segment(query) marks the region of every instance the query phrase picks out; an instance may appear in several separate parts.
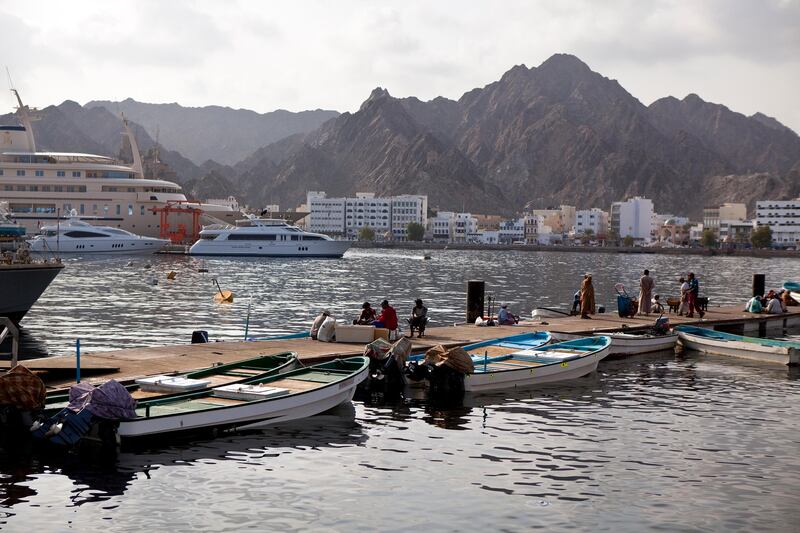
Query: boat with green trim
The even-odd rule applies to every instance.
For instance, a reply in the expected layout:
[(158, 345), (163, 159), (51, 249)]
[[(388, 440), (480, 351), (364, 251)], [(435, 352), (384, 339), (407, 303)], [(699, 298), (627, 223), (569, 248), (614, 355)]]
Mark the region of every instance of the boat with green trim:
[(800, 342), (742, 336), (689, 325), (679, 325), (673, 329), (678, 332), (680, 343), (688, 349), (710, 354), (723, 355), (784, 364), (800, 364)]

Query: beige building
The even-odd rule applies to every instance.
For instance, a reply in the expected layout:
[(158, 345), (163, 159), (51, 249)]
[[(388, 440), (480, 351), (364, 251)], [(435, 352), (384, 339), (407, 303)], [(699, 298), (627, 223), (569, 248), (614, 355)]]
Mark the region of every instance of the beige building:
[(715, 233), (719, 234), (720, 225), (720, 221), (743, 221), (747, 219), (747, 211), (746, 204), (742, 203), (725, 203), (716, 207), (706, 207), (703, 211), (703, 225), (705, 229), (712, 229)]

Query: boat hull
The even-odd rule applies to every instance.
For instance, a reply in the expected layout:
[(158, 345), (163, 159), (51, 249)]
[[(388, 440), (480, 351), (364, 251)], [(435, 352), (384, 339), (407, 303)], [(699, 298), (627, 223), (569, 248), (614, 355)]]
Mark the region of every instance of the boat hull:
[(18, 323), (35, 303), (57, 275), (64, 267), (59, 263), (38, 264), (24, 264), (0, 265), (0, 315), (10, 318), (13, 322)]
[[(609, 352), (609, 356), (620, 356), (641, 354), (674, 349), (678, 340), (678, 333), (672, 333), (665, 335), (639, 335), (619, 332), (617, 333), (593, 333), (598, 336), (601, 335), (611, 338), (611, 346)], [(574, 340), (582, 337), (583, 335), (553, 332), (553, 338), (559, 341)]]
[(357, 387), (367, 376), (369, 370), (366, 366), (357, 373), (342, 381), (317, 389), (301, 393), (254, 402), (231, 406), (160, 417), (142, 417), (120, 422), (118, 433), (122, 439), (131, 439), (159, 434), (167, 434), (211, 428), (224, 429), (253, 429), (321, 413), (337, 405), (351, 400)]
[(351, 241), (288, 241), (284, 242), (280, 241), (271, 242), (223, 241), (200, 240), (189, 249), (189, 255), (200, 256), (256, 257), (298, 257), (321, 258), (340, 258), (351, 246)]
[(517, 370), (507, 370), (499, 372), (479, 372), (480, 363), (476, 364), (476, 373), (465, 376), (465, 390), (469, 392), (477, 392), (522, 387), (528, 387), (582, 377), (595, 371), (599, 362), (608, 354), (609, 347), (577, 359), (540, 367), (524, 368)]
[(703, 353), (741, 358), (759, 361), (786, 364), (800, 364), (800, 349), (788, 346), (767, 346), (742, 340), (717, 340), (679, 330), (680, 342), (685, 348)]
[(101, 238), (79, 240), (75, 239), (59, 239), (57, 243), (56, 239), (45, 239), (38, 237), (29, 242), (31, 251), (41, 254), (54, 254), (58, 255), (69, 254), (78, 254), (82, 255), (97, 254), (131, 255), (152, 254), (158, 251), (169, 242), (168, 240), (156, 239), (145, 237), (138, 239), (116, 240), (112, 242), (106, 242)]

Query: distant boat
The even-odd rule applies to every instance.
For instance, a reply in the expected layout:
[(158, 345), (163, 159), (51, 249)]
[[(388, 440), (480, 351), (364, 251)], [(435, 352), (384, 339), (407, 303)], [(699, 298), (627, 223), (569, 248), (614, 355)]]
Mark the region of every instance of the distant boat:
[(772, 339), (749, 337), (722, 332), (709, 329), (686, 325), (681, 325), (674, 328), (678, 333), (681, 344), (687, 348), (705, 353), (730, 356), (786, 364), (800, 364), (800, 342), (784, 341)]
[(26, 232), (25, 228), (12, 220), (9, 215), (8, 206), (8, 202), (0, 202), (0, 239), (9, 239), (7, 238), (15, 239), (24, 236)]
[(62, 223), (44, 226), (39, 233), (30, 242), (30, 249), (36, 253), (71, 254), (151, 254), (156, 252), (171, 241), (168, 240), (141, 236), (122, 229), (105, 226), (95, 226), (79, 219), (73, 209), (72, 217)]
[(557, 318), (566, 316), (570, 316), (570, 314), (566, 312), (550, 308), (539, 307), (534, 309), (531, 313), (531, 317), (534, 319), (551, 318)]
[(271, 257), (321, 257), (340, 258), (351, 247), (351, 241), (333, 239), (327, 235), (307, 232), (280, 219), (265, 219), (250, 215), (244, 219), (236, 221), (236, 225), (220, 224), (205, 226), (200, 233), (200, 238), (189, 250), (189, 255), (202, 256), (248, 256)]

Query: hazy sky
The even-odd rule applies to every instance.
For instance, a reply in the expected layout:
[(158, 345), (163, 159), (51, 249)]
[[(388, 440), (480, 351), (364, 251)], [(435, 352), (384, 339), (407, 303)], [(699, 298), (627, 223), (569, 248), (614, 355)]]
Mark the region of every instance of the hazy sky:
[[(70, 99), (83, 103), (93, 99), (133, 99), (149, 102), (176, 102), (189, 106), (220, 105), (264, 111), (322, 108), (353, 112), (375, 86), (383, 86), (396, 96), (457, 98), (470, 89), (492, 83), (514, 64), (537, 65), (556, 52), (574, 53), (596, 71), (619, 82), (645, 105), (666, 94), (681, 98), (691, 92), (745, 114), (762, 111), (800, 132), (800, 0), (678, 0), (440, 1), (228, 1), (113, 1), (0, 1), (0, 65), (7, 65), (27, 104), (40, 107)], [(11, 95), (3, 90), (0, 113), (11, 111)]]

